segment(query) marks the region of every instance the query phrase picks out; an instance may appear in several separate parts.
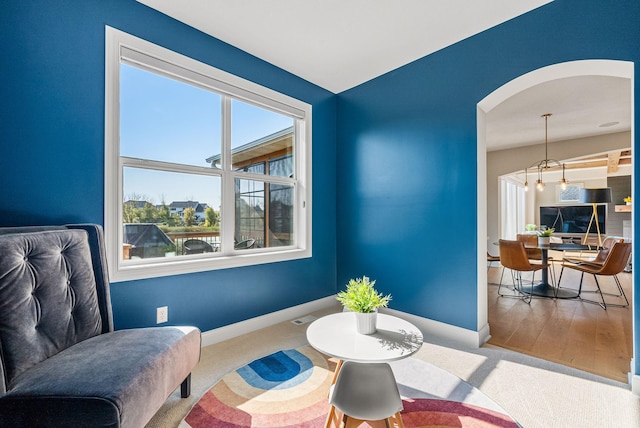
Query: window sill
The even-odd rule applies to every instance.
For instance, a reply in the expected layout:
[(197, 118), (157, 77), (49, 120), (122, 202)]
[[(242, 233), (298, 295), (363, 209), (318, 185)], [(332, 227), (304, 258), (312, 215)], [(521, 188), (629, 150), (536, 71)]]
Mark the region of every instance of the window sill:
[(198, 258), (180, 259), (169, 261), (160, 258), (157, 263), (149, 263), (139, 264), (122, 262), (115, 268), (110, 268), (110, 282), (114, 283), (125, 281), (193, 273), (248, 266), (308, 258), (312, 256), (311, 250), (301, 249), (291, 249), (276, 252), (243, 254), (230, 256), (206, 256)]

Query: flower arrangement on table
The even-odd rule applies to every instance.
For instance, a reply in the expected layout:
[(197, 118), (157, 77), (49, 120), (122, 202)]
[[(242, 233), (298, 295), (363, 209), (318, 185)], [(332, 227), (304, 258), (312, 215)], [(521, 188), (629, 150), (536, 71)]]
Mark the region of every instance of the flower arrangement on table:
[(627, 204), (631, 204), (632, 200), (631, 196), (628, 196), (623, 199), (623, 201)]

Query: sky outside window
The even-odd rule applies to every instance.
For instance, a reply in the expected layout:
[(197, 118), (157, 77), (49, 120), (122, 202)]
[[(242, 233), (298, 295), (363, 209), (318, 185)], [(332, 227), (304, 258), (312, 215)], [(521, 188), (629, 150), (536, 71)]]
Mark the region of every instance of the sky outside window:
[[(120, 152), (122, 156), (208, 167), (207, 158), (221, 153), (222, 97), (217, 93), (121, 63), (120, 90)], [(168, 179), (171, 174), (131, 169), (126, 176), (123, 189), (125, 200), (133, 195), (144, 196), (148, 202), (155, 204), (194, 200), (205, 203), (217, 210), (220, 206), (220, 185), (208, 185), (214, 182), (211, 178), (192, 176), (188, 174), (174, 174), (174, 179)], [(235, 148), (292, 126), (294, 122), (293, 118), (234, 99), (232, 103), (232, 143)]]

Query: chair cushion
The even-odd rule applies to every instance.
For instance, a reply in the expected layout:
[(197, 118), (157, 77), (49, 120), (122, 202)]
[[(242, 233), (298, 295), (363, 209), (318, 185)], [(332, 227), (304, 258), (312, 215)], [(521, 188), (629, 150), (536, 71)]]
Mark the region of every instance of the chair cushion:
[(15, 378), (8, 393), (0, 401), (0, 419), (9, 426), (63, 426), (84, 427), (107, 426), (140, 428), (153, 416), (165, 400), (189, 374), (198, 361), (200, 354), (200, 331), (193, 327), (155, 327), (151, 328), (123, 330), (102, 334), (81, 342), (43, 361)]
[(8, 390), (15, 377), (42, 361), (77, 343), (101, 333), (102, 323), (96, 291), (96, 285), (86, 231), (80, 230), (53, 230), (36, 233), (24, 233), (0, 235), (0, 321), (0, 342), (2, 346), (2, 360), (5, 372), (5, 386)]

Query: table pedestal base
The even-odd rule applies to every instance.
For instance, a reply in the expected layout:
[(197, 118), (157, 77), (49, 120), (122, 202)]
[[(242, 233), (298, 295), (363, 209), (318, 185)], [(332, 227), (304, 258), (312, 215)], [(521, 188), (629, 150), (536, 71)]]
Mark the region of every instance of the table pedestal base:
[(543, 297), (563, 299), (571, 299), (578, 298), (579, 296), (577, 291), (565, 288), (557, 288), (545, 283), (539, 283), (532, 286), (530, 285), (523, 285), (520, 291), (526, 295), (531, 294), (534, 296)]

